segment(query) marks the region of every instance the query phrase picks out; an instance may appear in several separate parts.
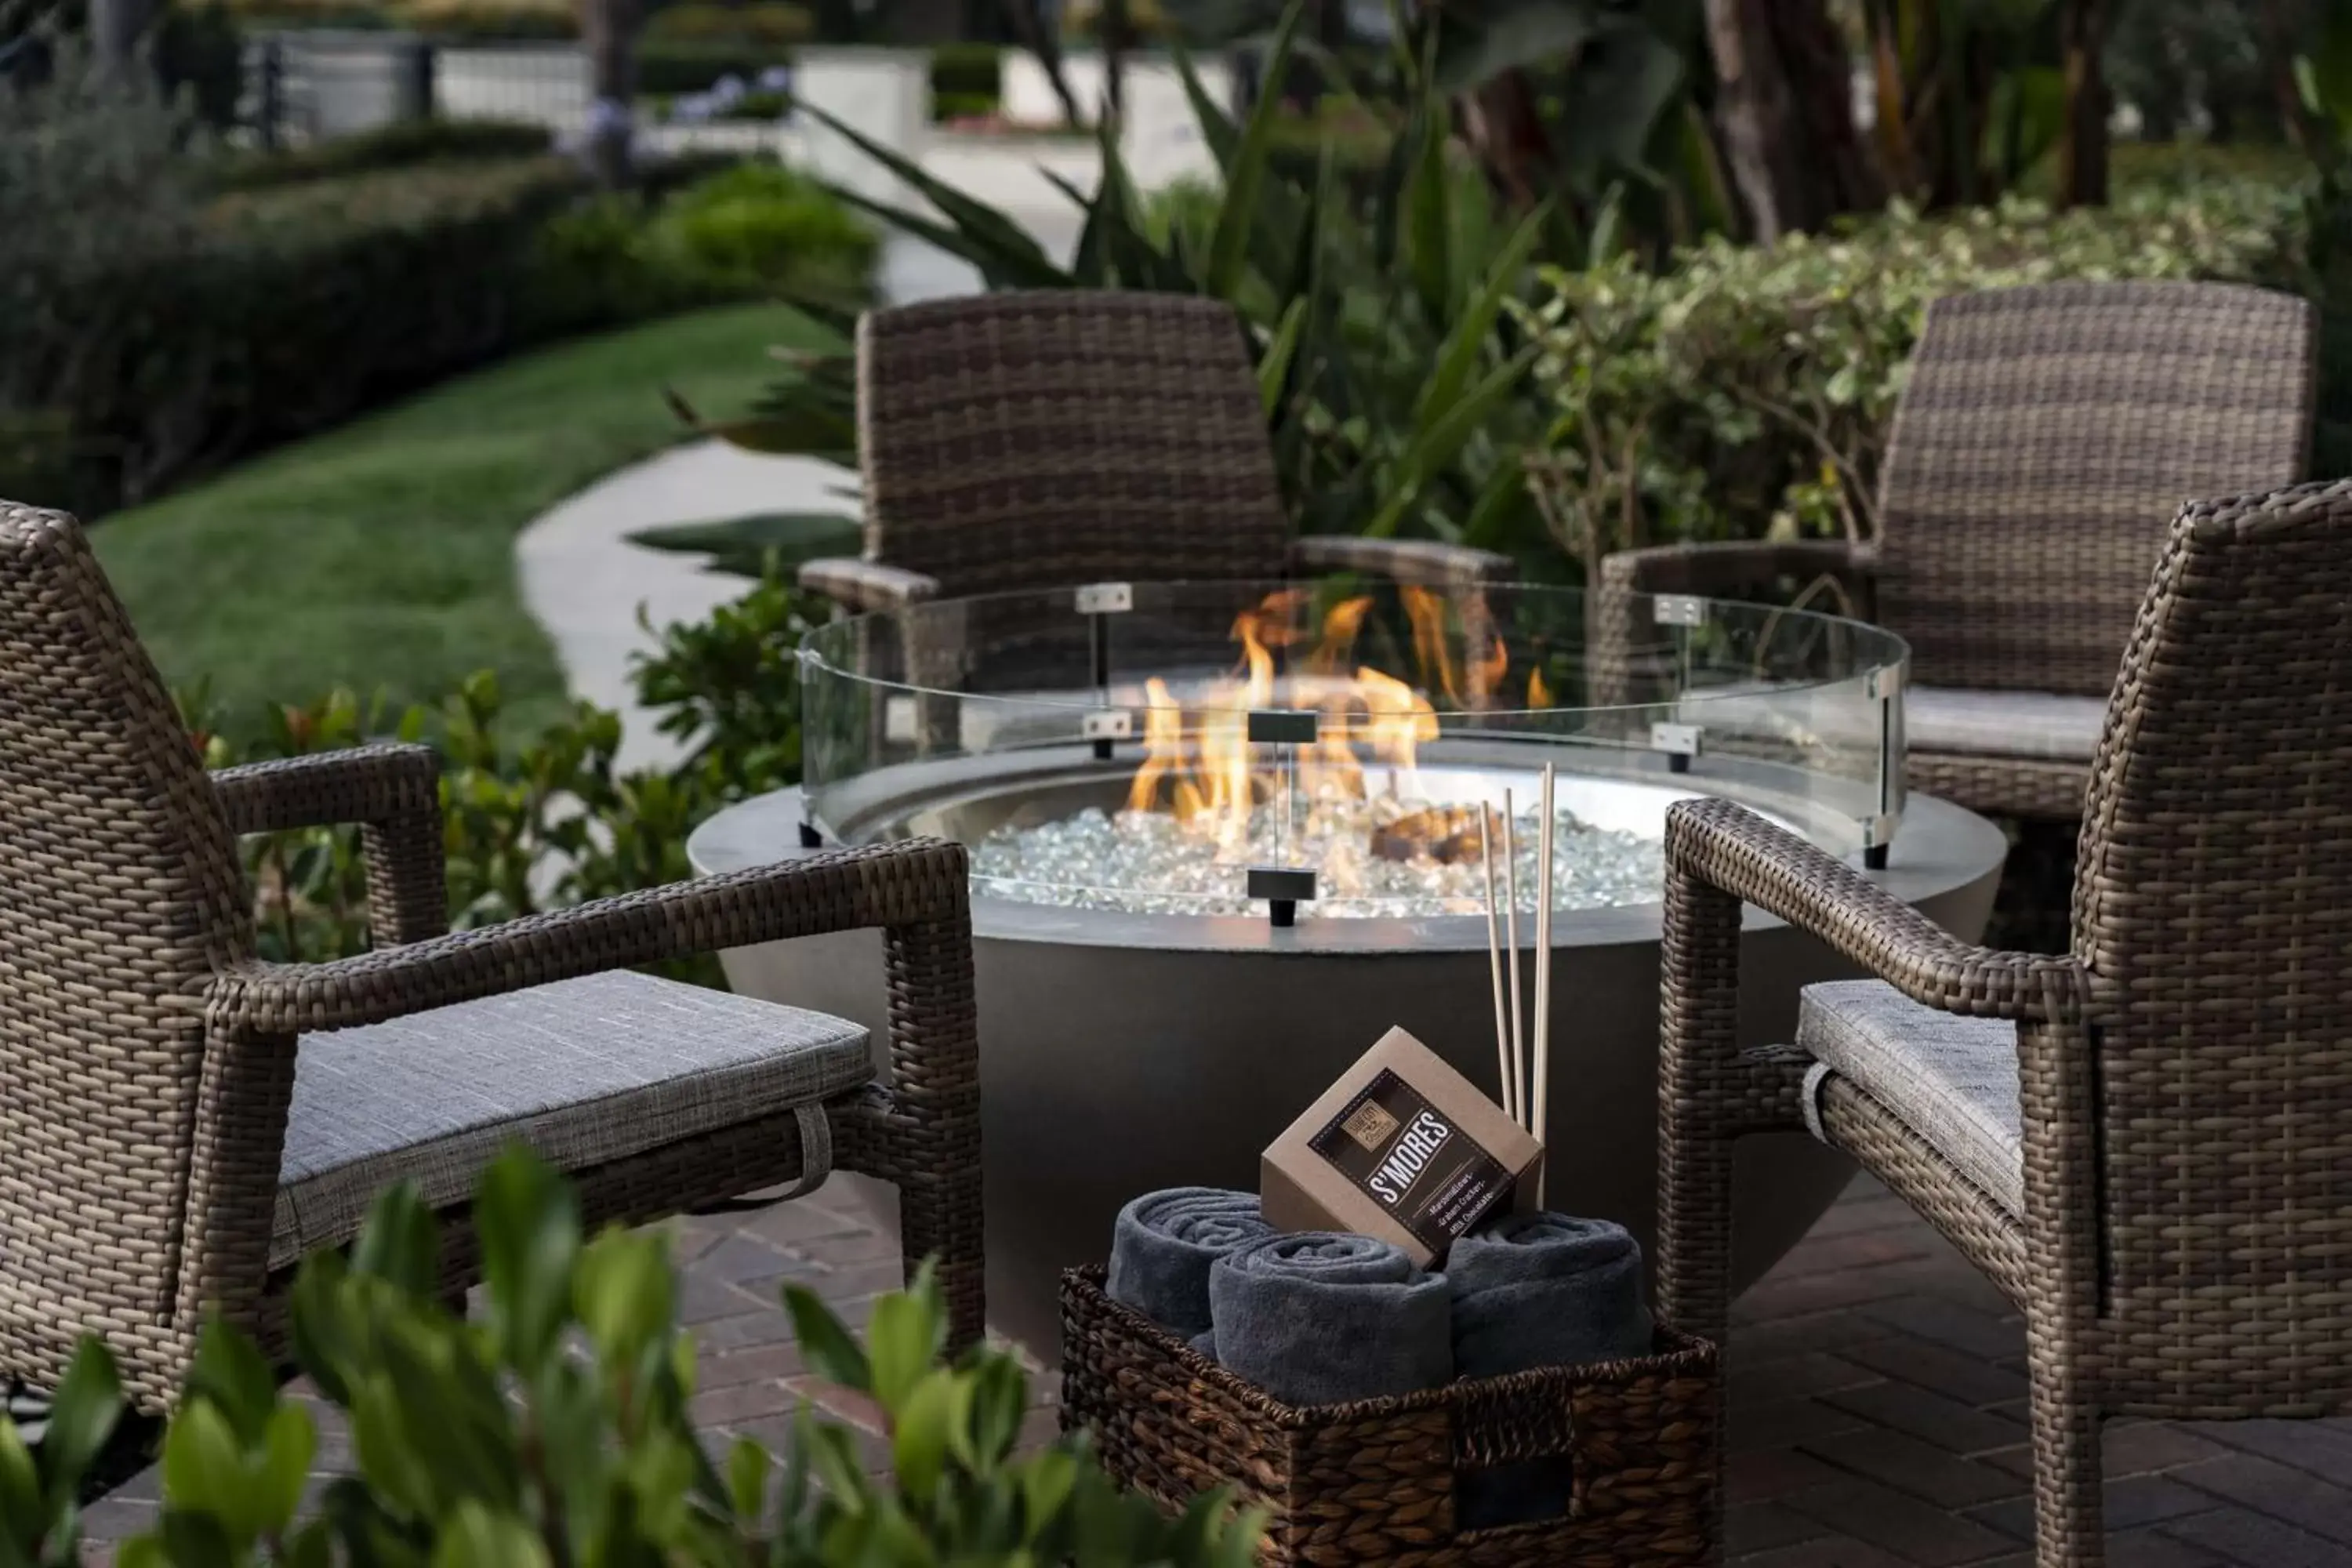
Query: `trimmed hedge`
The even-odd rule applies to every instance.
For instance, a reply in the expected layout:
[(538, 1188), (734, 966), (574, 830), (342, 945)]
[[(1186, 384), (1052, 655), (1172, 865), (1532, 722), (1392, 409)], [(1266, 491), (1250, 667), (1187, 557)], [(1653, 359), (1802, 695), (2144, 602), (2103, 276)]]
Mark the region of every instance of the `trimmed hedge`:
[(501, 161), (544, 156), (552, 152), (552, 133), (543, 125), (512, 121), (434, 119), (399, 122), (284, 152), (245, 155), (227, 162), (210, 183), (221, 191), (249, 191), (426, 164)]
[(747, 5), (725, 5), (708, 0), (679, 0), (655, 12), (646, 25), (642, 41), (648, 46), (714, 43), (740, 48), (760, 49), (785, 48), (810, 40), (815, 33), (815, 18), (808, 8), (777, 0), (761, 0)]
[(767, 68), (791, 66), (793, 58), (790, 48), (749, 47), (723, 42), (665, 42), (657, 44), (649, 41), (639, 52), (639, 93), (655, 98), (705, 91), (724, 76), (736, 75), (749, 86)]
[(215, 196), (188, 239), (92, 255), (0, 323), (0, 363), (37, 407), (10, 410), (0, 389), (0, 471), (36, 476), (47, 495), (92, 512), (146, 496), (235, 457), (337, 423), (374, 404), (556, 336), (805, 285), (854, 304), (865, 291), (874, 242), (830, 197), (776, 169), (753, 176), (721, 175), (709, 196), (683, 183), (710, 175), (707, 159), (661, 168), (647, 196), (593, 196), (576, 163), (541, 157), (425, 165), (255, 185)]

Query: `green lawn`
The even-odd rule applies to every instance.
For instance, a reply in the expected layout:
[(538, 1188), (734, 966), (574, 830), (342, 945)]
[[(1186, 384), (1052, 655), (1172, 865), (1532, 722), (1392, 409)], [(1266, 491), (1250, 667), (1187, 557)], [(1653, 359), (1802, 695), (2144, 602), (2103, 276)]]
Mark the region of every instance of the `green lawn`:
[(659, 397), (667, 384), (709, 413), (740, 408), (773, 372), (768, 344), (807, 340), (814, 329), (786, 306), (750, 306), (698, 313), (533, 353), (457, 381), (323, 436), (285, 447), (165, 500), (108, 518), (92, 531), (95, 548), (167, 681), (176, 689), (207, 679), (234, 733), (253, 732), (267, 702), (306, 700), (339, 685), (404, 700), (434, 697), (478, 668), (497, 670), (518, 734), (555, 716), (564, 695), (553, 648), (520, 604), (513, 561), (513, 539), (536, 516), (606, 473), (677, 442), (682, 431)]

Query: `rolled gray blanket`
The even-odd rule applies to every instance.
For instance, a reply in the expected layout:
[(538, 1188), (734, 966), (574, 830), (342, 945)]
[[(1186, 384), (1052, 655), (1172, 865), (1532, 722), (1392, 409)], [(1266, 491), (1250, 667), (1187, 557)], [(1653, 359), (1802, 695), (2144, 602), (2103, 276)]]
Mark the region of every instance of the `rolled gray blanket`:
[(1218, 1261), (1209, 1275), (1213, 1341), (1207, 1347), (1226, 1368), (1289, 1405), (1319, 1405), (1407, 1394), (1447, 1384), (1454, 1375), (1445, 1276), (1423, 1273), (1396, 1245), (1365, 1236), (1329, 1232), (1305, 1232), (1267, 1237), (1239, 1248)]
[(1106, 1287), (1107, 1294), (1189, 1341), (1210, 1331), (1209, 1279), (1212, 1264), (1236, 1248), (1276, 1233), (1263, 1218), (1256, 1194), (1197, 1186), (1151, 1192), (1127, 1204), (1118, 1215)]
[[(1462, 1376), (1473, 1378), (1649, 1353), (1653, 1323), (1643, 1299), (1642, 1258), (1637, 1245), (1621, 1225), (1549, 1213), (1507, 1215), (1455, 1241), (1448, 1255), (1454, 1357)], [(1567, 1510), (1572, 1493), (1573, 1467), (1566, 1458), (1536, 1459), (1462, 1476), (1455, 1501), (1465, 1528), (1483, 1529), (1558, 1517)]]
[(1446, 1275), (1452, 1294), (1454, 1357), (1461, 1376), (1486, 1378), (1527, 1370), (1648, 1354), (1653, 1324), (1643, 1297), (1643, 1261), (1638, 1246), (1621, 1225), (1551, 1213), (1509, 1215), (1455, 1241), (1448, 1255)]

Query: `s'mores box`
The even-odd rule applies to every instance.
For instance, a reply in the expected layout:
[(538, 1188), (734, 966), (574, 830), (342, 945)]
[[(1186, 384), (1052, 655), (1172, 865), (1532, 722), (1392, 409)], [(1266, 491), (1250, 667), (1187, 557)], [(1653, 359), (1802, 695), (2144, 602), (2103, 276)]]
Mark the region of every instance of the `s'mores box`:
[(1393, 1241), (1424, 1268), (1441, 1261), (1454, 1240), (1496, 1211), (1531, 1205), (1543, 1147), (1466, 1079), (1403, 1029), (1392, 1027), (1261, 1155), (1261, 1204), (1265, 1221), (1285, 1231), (1340, 1229)]

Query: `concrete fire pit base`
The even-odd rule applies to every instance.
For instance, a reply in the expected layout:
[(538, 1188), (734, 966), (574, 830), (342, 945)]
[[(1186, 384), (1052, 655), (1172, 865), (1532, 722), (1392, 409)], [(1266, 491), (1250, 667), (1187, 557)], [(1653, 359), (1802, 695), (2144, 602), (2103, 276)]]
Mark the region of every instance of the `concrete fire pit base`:
[[(1057, 1279), (1062, 1268), (1103, 1258), (1119, 1205), (1145, 1190), (1191, 1184), (1256, 1188), (1259, 1151), (1389, 1026), (1403, 1026), (1483, 1087), (1492, 1087), (1496, 1049), (1484, 919), (1312, 920), (1278, 931), (1260, 918), (1132, 915), (978, 899), (972, 906), (982, 1037), (989, 1307), (992, 1324), (1052, 1363), (1058, 1350)], [(1553, 1207), (1622, 1220), (1648, 1247), (1654, 1233), (1659, 907), (1652, 906), (1559, 914), (1555, 925), (1549, 1198)], [(1965, 941), (1980, 937), (2006, 847), (1992, 824), (1945, 803), (1914, 797), (1881, 885)], [(1851, 1173), (1844, 1160), (1798, 1134), (1746, 1141), (1737, 1164), (1736, 1283), (1760, 1277), (1822, 1215)], [(873, 1029), (877, 1055), (887, 1047), (880, 937), (862, 931), (734, 951), (724, 961), (736, 991), (850, 1017)], [(1743, 941), (1742, 1037), (1754, 1045), (1789, 1037), (1800, 985), (1853, 973), (1815, 942), (1750, 910)], [(706, 874), (794, 857), (803, 801), (789, 790), (720, 813), (693, 836), (689, 858)], [(891, 1189), (862, 1184), (881, 1221), (895, 1226)], [(1681, 789), (1645, 783), (1658, 817)]]

